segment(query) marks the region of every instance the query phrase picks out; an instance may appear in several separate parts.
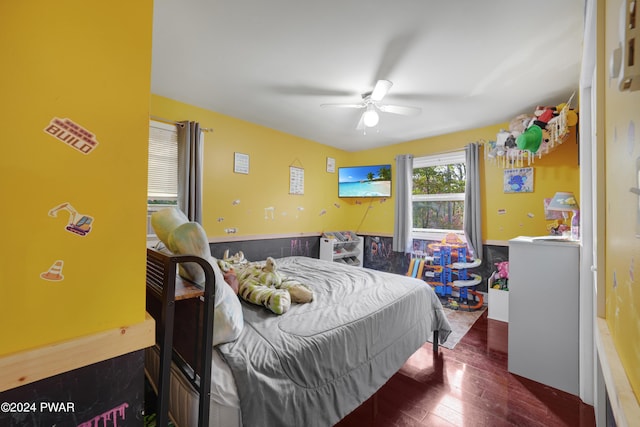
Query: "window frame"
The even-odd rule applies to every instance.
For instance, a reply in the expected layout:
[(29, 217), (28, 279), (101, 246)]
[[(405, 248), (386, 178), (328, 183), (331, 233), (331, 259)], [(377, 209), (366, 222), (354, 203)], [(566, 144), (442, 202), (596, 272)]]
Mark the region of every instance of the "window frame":
[[(466, 166), (466, 157), (464, 149), (459, 151), (414, 157), (413, 164), (413, 170), (421, 168), (447, 165), (451, 164), (464, 163)], [(430, 228), (412, 228), (412, 235), (414, 239), (431, 240), (437, 241), (441, 240), (448, 234), (452, 233), (458, 235), (466, 244), (465, 230), (438, 229)], [(465, 197), (465, 193), (415, 194), (411, 193), (412, 212), (413, 214), (413, 203), (420, 201), (462, 201), (464, 205)]]

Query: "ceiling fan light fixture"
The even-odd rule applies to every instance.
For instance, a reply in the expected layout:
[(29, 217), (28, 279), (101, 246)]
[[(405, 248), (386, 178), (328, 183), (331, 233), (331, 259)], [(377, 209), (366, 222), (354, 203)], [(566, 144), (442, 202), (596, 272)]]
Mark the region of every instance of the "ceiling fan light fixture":
[(338, 107), (347, 108), (364, 109), (357, 126), (356, 129), (371, 128), (375, 127), (379, 122), (379, 113), (389, 113), (408, 116), (413, 116), (419, 114), (421, 110), (419, 107), (415, 107), (398, 105), (390, 105), (381, 102), (385, 98), (393, 84), (390, 80), (378, 80), (374, 88), (371, 92), (366, 92), (361, 95), (362, 99), (360, 103), (353, 104), (349, 103), (329, 104), (321, 104), (321, 107)]
[(367, 109), (363, 114), (363, 122), (366, 127), (374, 127), (378, 124), (379, 120), (379, 116), (375, 109), (371, 108), (367, 108)]

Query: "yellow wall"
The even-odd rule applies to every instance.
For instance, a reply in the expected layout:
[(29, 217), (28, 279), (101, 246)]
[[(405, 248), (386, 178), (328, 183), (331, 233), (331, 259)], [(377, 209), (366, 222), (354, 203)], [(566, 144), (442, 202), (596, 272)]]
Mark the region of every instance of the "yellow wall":
[[(143, 322), (145, 317), (144, 299), (146, 176), (151, 49), (152, 1), (116, 1), (99, 3), (76, 0), (33, 0), (26, 2), (0, 1), (0, 49), (4, 58), (0, 73), (0, 114), (4, 122), (1, 140), (0, 175), (3, 232), (0, 270), (0, 356), (117, 327)], [(95, 136), (99, 145), (87, 155), (43, 131), (54, 117), (70, 119)], [(65, 230), (70, 214), (61, 210), (55, 218), (48, 215), (49, 210), (67, 201), (81, 214), (94, 217), (93, 228), (84, 237)], [(44, 280), (40, 274), (48, 272), (59, 281)], [(63, 260), (62, 269), (54, 264)]]
[[(468, 143), (481, 140), (493, 140), (501, 126), (497, 125), (484, 128), (467, 131), (453, 133), (436, 137), (421, 139), (360, 152), (357, 156), (360, 164), (365, 164), (383, 162), (393, 163), (392, 170), (395, 179), (395, 156), (402, 154), (412, 154), (417, 157), (456, 150), (463, 150)], [(392, 200), (383, 205), (377, 206), (375, 210), (368, 214), (363, 229), (367, 232), (392, 234), (394, 227), (394, 204)], [(375, 211), (376, 215), (372, 215)]]
[[(337, 167), (346, 165), (348, 153), (334, 148), (163, 97), (151, 95), (151, 115), (170, 120), (193, 120), (214, 131), (205, 133), (203, 187), (203, 226), (211, 239), (244, 236), (305, 233), (319, 233), (325, 230), (343, 229), (347, 220), (347, 213), (343, 201), (337, 197)], [(304, 168), (304, 195), (289, 195), (289, 166)], [(234, 152), (249, 154), (249, 174), (234, 173)], [(336, 161), (336, 173), (326, 172), (326, 157), (333, 157)], [(234, 228), (237, 233), (229, 233), (225, 230)]]
[[(492, 243), (502, 243), (520, 235), (529, 235), (534, 236), (548, 234), (546, 227), (549, 222), (544, 219), (543, 199), (554, 195), (556, 191), (571, 191), (579, 195), (578, 145), (576, 144), (575, 127), (572, 131), (567, 140), (551, 153), (535, 160), (530, 166), (534, 168), (534, 189), (532, 193), (505, 194), (503, 190), (504, 168), (497, 166), (496, 162), (484, 157), (481, 163), (481, 178), (483, 217), (483, 239)], [(356, 155), (361, 164), (384, 162), (392, 162), (396, 154), (411, 154), (421, 156), (461, 149), (470, 142), (495, 140), (497, 132), (502, 128), (508, 129), (508, 123), (418, 140), (361, 152)], [(367, 216), (363, 226), (364, 230), (377, 233), (393, 233), (394, 207), (392, 202), (380, 206), (374, 205), (377, 211), (371, 211)]]
[[(470, 142), (495, 140), (497, 132), (502, 128), (508, 128), (508, 123), (352, 153), (340, 150), (156, 95), (151, 96), (151, 114), (169, 120), (198, 120), (202, 126), (215, 129), (205, 135), (205, 160), (203, 214), (203, 224), (210, 238), (218, 238), (289, 233), (316, 233), (326, 230), (347, 229), (362, 233), (392, 235), (394, 226), (394, 209), (393, 196), (388, 199), (338, 199), (337, 194), (337, 174), (326, 173), (326, 156), (336, 158), (336, 167), (372, 164), (392, 164), (392, 170), (395, 175), (395, 156), (402, 153), (420, 156), (461, 149)], [(534, 193), (503, 194), (503, 169), (487, 159), (482, 163), (483, 213), (483, 235), (485, 240), (501, 243), (520, 235), (542, 235), (548, 233), (546, 227), (548, 223), (544, 218), (543, 199), (554, 195), (556, 191), (571, 191), (579, 195), (578, 146), (573, 127), (570, 137), (553, 152), (534, 161)], [(288, 168), (291, 164), (305, 168), (305, 196), (288, 195)], [(250, 173), (246, 175), (233, 173), (233, 152), (250, 154)], [(274, 218), (265, 213), (266, 207), (274, 207)], [(237, 228), (237, 233), (232, 235), (225, 232), (225, 228)], [(507, 213), (498, 214), (499, 208)]]
[(552, 222), (545, 219), (543, 200), (547, 198), (552, 198), (557, 191), (569, 191), (574, 193), (579, 204), (579, 178), (578, 151), (579, 147), (576, 142), (575, 127), (572, 127), (566, 140), (550, 153), (536, 159), (528, 166), (525, 161), (524, 167), (533, 167), (534, 179), (533, 193), (504, 193), (503, 189), (504, 177), (504, 168), (496, 167), (494, 162), (487, 159), (485, 163), (485, 194), (483, 214), (483, 238), (487, 240), (505, 241), (521, 235), (528, 236), (536, 236), (549, 234), (546, 226)]
[[(640, 224), (640, 213), (639, 196), (629, 191), (631, 187), (640, 187), (640, 91), (630, 92), (620, 92), (617, 87), (617, 79), (610, 79), (608, 75), (605, 80), (605, 100), (606, 200), (606, 319), (619, 355), (637, 399), (640, 401), (640, 322), (640, 289), (636, 274), (640, 275)], [(619, 21), (621, 0), (606, 1), (606, 32), (605, 51), (607, 60), (619, 43)]]

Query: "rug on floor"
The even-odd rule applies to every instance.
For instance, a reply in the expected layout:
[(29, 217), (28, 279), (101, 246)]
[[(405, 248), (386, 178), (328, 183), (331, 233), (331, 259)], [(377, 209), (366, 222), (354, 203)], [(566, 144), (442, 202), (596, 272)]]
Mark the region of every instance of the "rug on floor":
[[(439, 345), (452, 350), (457, 344), (466, 334), (487, 308), (486, 304), (481, 309), (469, 311), (470, 310), (460, 309), (455, 310), (445, 307), (444, 308), (445, 313), (452, 327), (452, 331), (446, 342)], [(431, 337), (428, 342), (432, 342)]]

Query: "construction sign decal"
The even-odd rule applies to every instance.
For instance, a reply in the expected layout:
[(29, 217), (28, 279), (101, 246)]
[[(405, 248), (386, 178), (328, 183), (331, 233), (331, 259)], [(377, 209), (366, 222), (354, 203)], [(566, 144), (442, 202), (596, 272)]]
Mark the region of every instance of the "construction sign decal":
[(48, 211), (48, 215), (51, 217), (57, 217), (57, 213), (62, 210), (67, 211), (69, 215), (68, 222), (65, 228), (65, 230), (74, 234), (84, 237), (91, 231), (94, 218), (90, 216), (78, 213), (69, 202), (64, 202)]
[(62, 272), (63, 267), (64, 263), (62, 260), (56, 260), (47, 271), (40, 274), (40, 277), (45, 280), (52, 281), (60, 281), (64, 279)]
[(93, 134), (81, 126), (75, 123), (71, 120), (67, 118), (62, 119), (54, 117), (43, 131), (84, 154), (88, 154), (97, 147), (98, 143)]
[[(88, 215), (79, 214), (69, 202), (64, 202), (54, 207), (48, 211), (48, 216), (55, 218), (58, 216), (58, 212), (65, 211), (68, 213), (68, 219), (65, 226), (65, 230), (75, 235), (83, 237), (87, 235), (92, 229), (93, 222), (94, 218)], [(40, 278), (49, 281), (62, 281), (64, 278), (62, 271), (64, 264), (63, 260), (56, 260), (47, 271), (40, 274)]]

